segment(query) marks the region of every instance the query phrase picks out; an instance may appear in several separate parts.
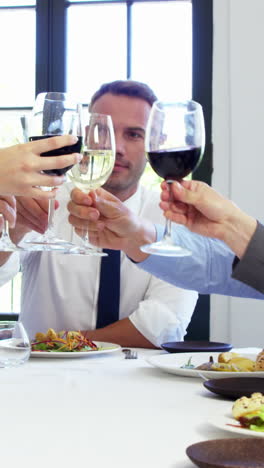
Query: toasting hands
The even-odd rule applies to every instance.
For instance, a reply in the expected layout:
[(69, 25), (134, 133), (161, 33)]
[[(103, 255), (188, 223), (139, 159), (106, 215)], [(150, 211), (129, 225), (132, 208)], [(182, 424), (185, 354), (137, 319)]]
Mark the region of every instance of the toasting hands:
[(257, 224), (256, 220), (245, 213), (232, 202), (224, 197), (205, 183), (193, 180), (191, 181), (172, 182), (171, 187), (171, 193), (165, 181), (161, 185), (162, 190), (160, 206), (164, 213), (165, 217), (179, 224), (185, 225), (191, 231), (209, 237), (221, 239), (240, 257), (244, 254), (246, 248), (256, 228)]
[(117, 198), (105, 190), (101, 188), (86, 195), (78, 189), (74, 189), (71, 194), (71, 200), (68, 205), (68, 209), (70, 214), (69, 221), (74, 227), (77, 234), (81, 236), (83, 229), (89, 229), (89, 239), (92, 244), (101, 247), (122, 250), (135, 261), (142, 261), (147, 255), (141, 252), (139, 248), (142, 244), (156, 240), (156, 233), (154, 225), (148, 221), (140, 218), (133, 213)]
[(0, 149), (0, 193), (6, 195), (18, 195), (49, 199), (55, 197), (56, 189), (48, 191), (42, 191), (40, 186), (54, 187), (60, 185), (64, 182), (64, 176), (53, 176), (42, 173), (40, 171), (66, 167), (74, 164), (81, 159), (81, 155), (76, 153), (68, 155), (49, 157), (40, 157), (41, 153), (49, 151), (75, 143), (77, 141), (77, 137), (70, 135), (64, 135), (30, 142)]

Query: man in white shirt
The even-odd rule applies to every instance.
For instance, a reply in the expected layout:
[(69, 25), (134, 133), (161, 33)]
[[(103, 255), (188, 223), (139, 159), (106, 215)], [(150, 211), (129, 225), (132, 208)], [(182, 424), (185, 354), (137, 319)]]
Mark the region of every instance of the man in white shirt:
[[(97, 307), (101, 260), (97, 257), (66, 255), (50, 252), (22, 252), (12, 254), (0, 253), (0, 281), (3, 282), (10, 278), (22, 267), (23, 275), (21, 307), (21, 318), (31, 338), (38, 331), (46, 331), (50, 326), (57, 331), (63, 329), (73, 329), (87, 331), (87, 335), (91, 340), (114, 342), (122, 346), (141, 347), (159, 347), (163, 342), (183, 340), (198, 297), (196, 292), (188, 291), (172, 286), (137, 268), (125, 255), (121, 253), (121, 274), (119, 320), (105, 327), (96, 329)], [(150, 191), (138, 185), (146, 163), (144, 145), (145, 130), (151, 106), (156, 98), (149, 87), (141, 83), (130, 81), (119, 81), (103, 85), (93, 97), (90, 106), (90, 111), (111, 115), (113, 121), (116, 143), (116, 160), (114, 170), (104, 187), (116, 196), (138, 215), (149, 219), (154, 222), (164, 222), (159, 205), (159, 193)], [(12, 234), (14, 242), (20, 241), (24, 235), (34, 237), (36, 232), (27, 233), (31, 229), (42, 233), (46, 226), (46, 209), (44, 202), (19, 198), (17, 202), (18, 208), (18, 223)], [(56, 235), (67, 240), (73, 235), (73, 241), (78, 243), (78, 237), (74, 234), (68, 220), (67, 204), (70, 198), (71, 184), (65, 184), (60, 189), (57, 196), (59, 207), (56, 212), (54, 222)]]

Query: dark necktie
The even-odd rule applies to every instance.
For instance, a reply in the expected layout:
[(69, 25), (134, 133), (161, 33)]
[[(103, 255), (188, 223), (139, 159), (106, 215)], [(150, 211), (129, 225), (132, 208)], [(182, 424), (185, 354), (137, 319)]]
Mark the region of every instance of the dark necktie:
[(114, 322), (116, 322), (119, 318), (120, 283), (120, 251), (116, 250), (104, 249), (104, 252), (108, 253), (108, 256), (102, 257), (101, 266), (99, 290), (98, 299), (96, 328), (102, 328)]

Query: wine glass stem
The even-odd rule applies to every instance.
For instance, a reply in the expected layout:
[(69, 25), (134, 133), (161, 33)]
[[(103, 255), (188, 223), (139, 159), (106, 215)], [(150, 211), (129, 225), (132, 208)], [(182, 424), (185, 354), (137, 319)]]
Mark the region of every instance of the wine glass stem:
[(2, 240), (4, 241), (9, 239), (9, 232), (8, 223), (4, 216), (2, 215), (1, 215), (3, 219), (3, 223), (2, 236)]
[(0, 214), (3, 220), (3, 225), (2, 232), (1, 236), (0, 241), (1, 248), (4, 248), (4, 250), (11, 251), (17, 250), (16, 246), (12, 241), (9, 234), (9, 224), (8, 222), (3, 215), (4, 214)]
[(164, 234), (163, 236), (164, 240), (169, 241), (173, 240), (171, 238), (171, 220), (166, 219), (165, 230), (164, 229)]
[(88, 246), (89, 244), (89, 238), (88, 229), (83, 229), (82, 237), (82, 241), (85, 246)]
[(53, 221), (55, 208), (55, 199), (49, 199), (48, 214), (48, 230), (53, 230), (54, 225)]
[(54, 222), (53, 223), (55, 208), (55, 199), (49, 199), (48, 208), (48, 226), (43, 236), (46, 242), (47, 241), (48, 243), (49, 238), (53, 236), (53, 232)]
[[(164, 241), (173, 243), (172, 237), (171, 234), (171, 220), (167, 219), (166, 220), (164, 233), (163, 235), (163, 239)], [(167, 182), (169, 190), (169, 203), (172, 199), (172, 195), (171, 186), (173, 182), (173, 180), (168, 180), (165, 182)]]
[(10, 238), (9, 231), (9, 224), (7, 220), (6, 220), (4, 216), (3, 217), (4, 224), (3, 227), (2, 232), (2, 236), (1, 238), (3, 242), (10, 243), (12, 242)]

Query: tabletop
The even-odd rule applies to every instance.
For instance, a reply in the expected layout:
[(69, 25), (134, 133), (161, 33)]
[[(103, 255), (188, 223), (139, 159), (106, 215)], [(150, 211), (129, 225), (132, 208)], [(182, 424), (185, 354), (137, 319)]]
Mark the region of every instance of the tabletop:
[(1, 461), (8, 461), (8, 467), (26, 466), (32, 468), (56, 466), (69, 467), (106, 468), (192, 468), (195, 467), (184, 452), (189, 445), (204, 440), (237, 436), (213, 427), (208, 421), (215, 412), (230, 413), (233, 402), (217, 396), (204, 389), (201, 378), (189, 378), (166, 373), (150, 365), (146, 359), (155, 354), (163, 354), (162, 350), (138, 349), (138, 360), (126, 360), (121, 350), (114, 353), (97, 355), (78, 359), (64, 359), (32, 358), (22, 367), (11, 369), (0, 369), (1, 427), (0, 431)]

